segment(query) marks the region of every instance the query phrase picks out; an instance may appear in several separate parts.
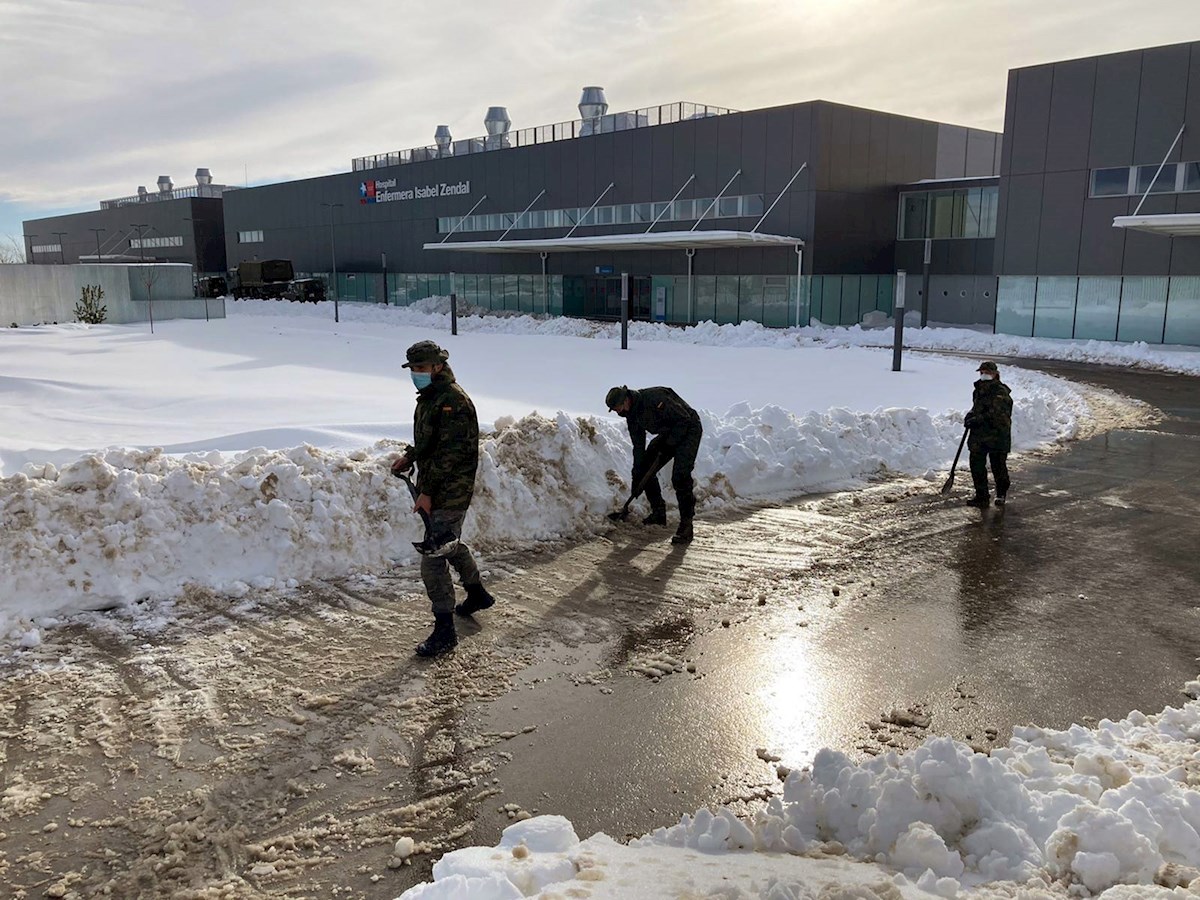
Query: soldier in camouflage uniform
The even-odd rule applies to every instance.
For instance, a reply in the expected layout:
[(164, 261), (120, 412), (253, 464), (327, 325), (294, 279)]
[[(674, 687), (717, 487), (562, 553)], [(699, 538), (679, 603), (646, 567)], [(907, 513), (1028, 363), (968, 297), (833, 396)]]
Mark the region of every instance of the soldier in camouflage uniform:
[[(671, 542), (686, 545), (693, 540), (693, 521), (696, 503), (692, 476), (702, 435), (702, 426), (698, 414), (669, 387), (654, 387), (636, 389), (620, 386), (609, 390), (606, 396), (606, 406), (626, 419), (633, 448), (632, 482), (635, 492), (640, 481), (652, 467), (664, 465), (666, 461), (674, 459), (671, 481), (676, 494), (680, 516), (679, 527)], [(643, 488), (651, 506), (651, 513), (642, 522), (648, 525), (666, 525), (666, 508), (657, 477), (650, 477)], [(647, 447), (646, 433), (655, 435)]]
[(972, 410), (965, 416), (964, 424), (969, 430), (968, 444), (970, 469), (974, 484), (975, 496), (967, 501), (968, 505), (984, 508), (989, 505), (987, 465), (990, 461), (996, 492), (995, 504), (1003, 508), (1010, 482), (1007, 466), (1007, 456), (1011, 448), (1011, 425), (1012, 403), (1010, 389), (1001, 382), (997, 365), (987, 360), (978, 369), (979, 378), (974, 385)]
[[(431, 341), (419, 341), (407, 350), (407, 362), (402, 366), (411, 370), (413, 382), (418, 391), (414, 422), (414, 444), (405, 448), (404, 454), (391, 465), (397, 475), (418, 465), (417, 488), (419, 494), (414, 511), (423, 510), (430, 516), (429, 534), (445, 547), (454, 541), (454, 549), (445, 556), (430, 554), (421, 556), (421, 572), (435, 615), (435, 631), (415, 649), (420, 656), (436, 656), (453, 649), (457, 642), (453, 614), (470, 615), (493, 605), (494, 600), (481, 583), (480, 573), (469, 548), (458, 540), (473, 493), (479, 454), (479, 431), (475, 407), (456, 379), (447, 362), (449, 353)], [(456, 607), (449, 566), (455, 567), (468, 598)]]

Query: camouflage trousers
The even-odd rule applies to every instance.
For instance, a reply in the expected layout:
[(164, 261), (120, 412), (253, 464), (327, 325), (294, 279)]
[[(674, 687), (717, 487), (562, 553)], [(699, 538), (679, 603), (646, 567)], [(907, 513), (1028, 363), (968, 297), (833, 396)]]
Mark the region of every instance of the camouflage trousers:
[[(481, 583), (481, 578), (477, 565), (469, 548), (460, 541), (455, 550), (446, 557), (421, 556), (421, 574), (435, 615), (452, 614), (455, 604), (455, 593), (450, 571), (452, 565), (464, 587)], [(436, 510), (431, 513), (432, 532), (440, 536), (452, 533), (455, 538), (460, 537), (466, 510)]]

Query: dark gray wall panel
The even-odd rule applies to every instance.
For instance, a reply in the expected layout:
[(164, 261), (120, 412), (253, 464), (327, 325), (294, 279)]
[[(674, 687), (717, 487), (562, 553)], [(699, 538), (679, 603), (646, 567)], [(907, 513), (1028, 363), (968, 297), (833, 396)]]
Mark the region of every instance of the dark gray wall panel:
[(719, 132), (717, 166), (709, 179), (703, 179), (698, 175), (698, 196), (713, 198), (740, 166), (742, 149), (742, 124), (743, 116), (737, 116), (722, 116), (717, 119)]
[(889, 135), (891, 116), (874, 115), (869, 118), (868, 152), (868, 167), (866, 184), (873, 188), (883, 187), (893, 182), (888, 182), (889, 154)]
[(1046, 136), (1049, 124), (1053, 70), (1051, 65), (1018, 70), (1016, 109), (1011, 136), (1010, 172), (1014, 175), (1029, 174), (1044, 171), (1046, 156)]
[[(742, 173), (727, 190), (726, 195), (764, 192), (767, 151), (767, 132), (769, 115), (767, 111), (757, 111), (745, 114), (742, 118), (741, 151), (739, 159), (734, 161), (734, 170), (740, 168)], [(723, 188), (733, 171), (719, 184), (718, 189)]]
[[(794, 171), (792, 160), (793, 150), (793, 109), (786, 107), (769, 110), (766, 122), (763, 192), (773, 195), (782, 189)], [(807, 131), (804, 131), (802, 140), (807, 141)], [(807, 148), (802, 146), (801, 153)]]
[(1043, 175), (1016, 175), (1008, 179), (1007, 201), (1008, 205), (1002, 274), (1036, 274), (1040, 227), (1040, 217), (1043, 189)]
[[(719, 161), (718, 146), (720, 138), (719, 118), (709, 118), (696, 121), (695, 179), (682, 196), (688, 198), (715, 195)], [(685, 180), (685, 176), (661, 199), (669, 199)]]
[[(1145, 50), (1143, 54), (1133, 161), (1140, 164), (1158, 163), (1162, 161), (1184, 121), (1190, 52), (1188, 44)], [(1179, 160), (1177, 147), (1172, 160)]]
[[(673, 142), (673, 163), (670, 190), (661, 197), (650, 197), (638, 198), (643, 200), (654, 199), (669, 199), (688, 179), (697, 169), (696, 126), (692, 123), (688, 123), (689, 127), (680, 129), (678, 134)], [(659, 186), (660, 191), (667, 186)], [(692, 196), (692, 194), (685, 192), (686, 196)]]
[(1196, 161), (1200, 160), (1200, 41), (1189, 44), (1189, 70), (1187, 88), (1185, 118), (1189, 126), (1181, 140), (1182, 156), (1183, 160)]
[(937, 153), (934, 178), (951, 178), (964, 177), (966, 173), (966, 166), (968, 135), (968, 128), (940, 123), (937, 127)]
[(1011, 152), (1012, 142), (1010, 137), (1014, 132), (1017, 110), (1017, 97), (1018, 71), (1014, 70), (1009, 72), (1007, 86), (1004, 128), (1003, 132), (1004, 136), (1000, 149), (1000, 175), (1007, 176), (1011, 171)]
[(967, 136), (966, 161), (964, 175), (968, 176), (995, 175), (996, 146), (997, 134), (976, 129), (969, 129)]
[(1113, 217), (1126, 214), (1131, 208), (1127, 200), (1120, 198), (1098, 198), (1085, 201), (1080, 246), (1078, 274), (1089, 275), (1120, 275), (1126, 235), (1124, 230), (1112, 228)]
[(870, 184), (871, 121), (878, 115), (866, 110), (853, 110), (851, 114), (851, 141), (848, 171), (849, 183), (853, 186), (866, 186)]
[(1082, 210), (1087, 191), (1088, 174), (1085, 169), (1073, 172), (1046, 173), (1044, 183), (1040, 217), (1037, 274), (1055, 275), (1076, 273), (1077, 269), (1082, 228)]
[(1098, 57), (1097, 66), (1088, 168), (1112, 167), (1132, 164), (1137, 115), (1142, 56), (1140, 51)]
[(1081, 170), (1088, 168), (1088, 151), (1091, 132), (1091, 122), (1096, 76), (1096, 59), (1085, 59), (1059, 64), (1054, 67), (1045, 167), (1047, 171)]

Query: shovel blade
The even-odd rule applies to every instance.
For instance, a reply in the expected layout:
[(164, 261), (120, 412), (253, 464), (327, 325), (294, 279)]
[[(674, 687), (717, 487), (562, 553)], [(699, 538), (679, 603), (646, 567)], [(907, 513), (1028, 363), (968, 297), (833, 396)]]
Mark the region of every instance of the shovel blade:
[(945, 495), (950, 493), (952, 489), (954, 481), (954, 474), (952, 473), (947, 480), (941, 489), (941, 494)]
[(625, 521), (628, 515), (627, 511), (615, 511), (607, 514), (607, 518), (611, 521), (616, 522)]

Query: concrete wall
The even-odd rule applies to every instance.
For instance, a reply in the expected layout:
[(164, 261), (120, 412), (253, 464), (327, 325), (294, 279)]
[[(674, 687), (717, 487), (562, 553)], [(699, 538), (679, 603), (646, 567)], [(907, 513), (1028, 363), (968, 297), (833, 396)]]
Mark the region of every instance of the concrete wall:
[[(83, 286), (99, 284), (104, 290), (103, 304), (107, 307), (106, 324), (122, 324), (148, 321), (150, 310), (147, 301), (147, 280), (153, 295), (155, 320), (206, 317), (205, 300), (193, 297), (191, 267), (184, 265), (0, 265), (0, 326), (76, 322), (75, 309)], [(207, 316), (214, 318), (224, 318), (224, 301), (207, 300)]]

